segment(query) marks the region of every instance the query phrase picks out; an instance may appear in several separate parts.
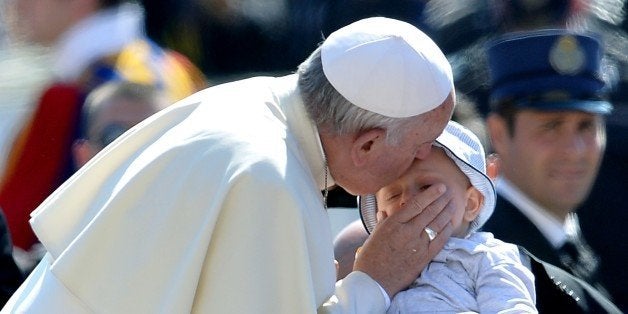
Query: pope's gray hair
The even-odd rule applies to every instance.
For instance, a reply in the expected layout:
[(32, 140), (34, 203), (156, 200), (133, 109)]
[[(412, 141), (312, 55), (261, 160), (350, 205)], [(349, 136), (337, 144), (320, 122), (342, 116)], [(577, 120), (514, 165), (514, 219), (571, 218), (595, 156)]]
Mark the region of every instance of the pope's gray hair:
[(378, 128), (386, 130), (386, 142), (392, 145), (398, 144), (412, 118), (391, 118), (361, 108), (353, 104), (346, 99), (333, 87), (324, 74), (321, 58), (321, 50), (319, 46), (298, 68), (298, 84), (308, 115), (319, 128), (325, 128), (339, 135), (345, 135), (371, 129)]

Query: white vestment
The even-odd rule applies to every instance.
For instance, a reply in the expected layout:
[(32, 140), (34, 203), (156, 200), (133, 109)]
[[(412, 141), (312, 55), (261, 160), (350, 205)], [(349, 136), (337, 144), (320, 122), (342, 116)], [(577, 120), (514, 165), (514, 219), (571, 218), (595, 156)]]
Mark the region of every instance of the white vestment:
[(321, 195), (325, 179), (324, 155), (316, 127), (308, 119), (296, 86), (296, 74), (280, 78), (259, 77), (213, 87), (192, 95), (149, 118), (130, 130), (100, 153), (59, 188), (32, 214), (31, 225), (48, 251), (47, 256), (6, 305), (2, 312), (65, 313), (311, 313), (317, 312), (360, 313), (385, 311), (385, 300), (377, 283), (365, 274), (355, 271), (336, 285), (331, 232)]

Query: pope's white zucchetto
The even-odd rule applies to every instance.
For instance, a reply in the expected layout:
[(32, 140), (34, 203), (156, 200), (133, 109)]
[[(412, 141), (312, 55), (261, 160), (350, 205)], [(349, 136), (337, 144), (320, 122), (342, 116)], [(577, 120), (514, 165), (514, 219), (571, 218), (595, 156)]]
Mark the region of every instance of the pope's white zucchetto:
[(398, 118), (418, 115), (434, 109), (442, 103), (453, 89), (453, 77), (451, 67), (441, 50), (427, 35), (411, 24), (393, 19), (381, 17), (361, 19), (334, 32), (321, 45), (321, 55), (323, 70), (331, 85), (351, 103), (366, 110), (390, 117)]

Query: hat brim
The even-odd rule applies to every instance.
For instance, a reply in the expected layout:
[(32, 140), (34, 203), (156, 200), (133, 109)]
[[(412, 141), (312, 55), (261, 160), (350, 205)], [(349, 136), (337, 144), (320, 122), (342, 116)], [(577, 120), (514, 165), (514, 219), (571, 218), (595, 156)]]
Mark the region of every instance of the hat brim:
[(596, 114), (606, 115), (611, 113), (614, 107), (609, 102), (601, 100), (571, 100), (573, 101), (551, 102), (543, 102), (521, 101), (516, 103), (517, 106), (523, 108), (527, 108), (539, 110), (558, 110), (573, 110)]
[(377, 206), (376, 199), (374, 194), (367, 195), (362, 195), (358, 196), (358, 207), (360, 215), (361, 220), (367, 232), (367, 233), (371, 234), (375, 227), (377, 223)]
[[(478, 214), (476, 218), (469, 224), (469, 232), (476, 231), (490, 218), (494, 210), (496, 202), (496, 191), (492, 180), (482, 171), (476, 168), (455, 152), (451, 147), (455, 147), (456, 138), (443, 133), (444, 136), (439, 137), (435, 142), (434, 145), (442, 148), (449, 158), (453, 161), (469, 180), (472, 186), (476, 188), (483, 195), (484, 199)], [(482, 156), (485, 156), (482, 151)]]

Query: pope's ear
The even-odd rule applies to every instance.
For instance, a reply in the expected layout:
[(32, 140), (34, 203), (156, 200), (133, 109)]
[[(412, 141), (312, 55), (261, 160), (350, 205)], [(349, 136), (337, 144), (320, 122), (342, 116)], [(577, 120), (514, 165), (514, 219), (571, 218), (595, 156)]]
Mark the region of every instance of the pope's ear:
[(363, 166), (373, 159), (377, 157), (381, 150), (385, 149), (385, 130), (378, 128), (377, 128), (359, 132), (353, 139), (351, 150), (351, 156), (355, 166)]

